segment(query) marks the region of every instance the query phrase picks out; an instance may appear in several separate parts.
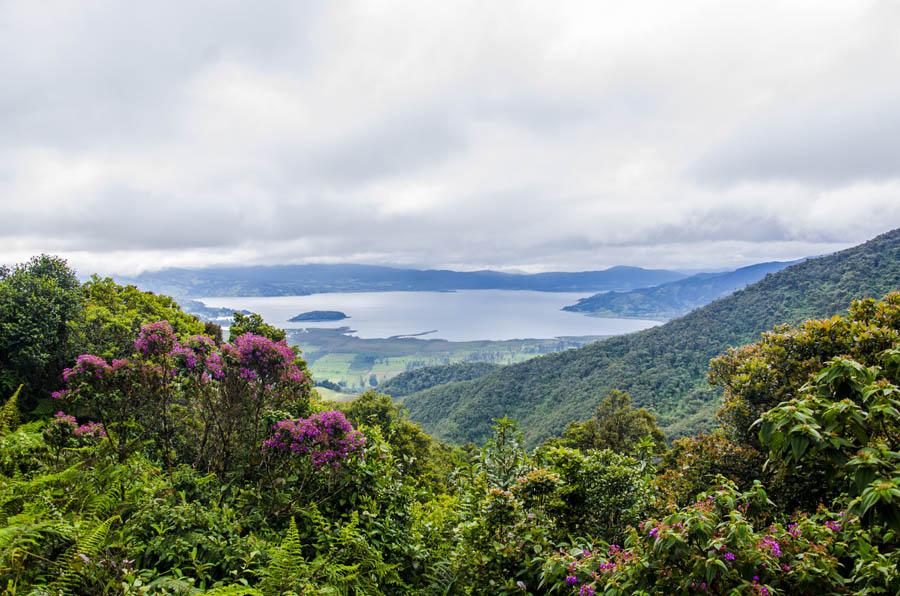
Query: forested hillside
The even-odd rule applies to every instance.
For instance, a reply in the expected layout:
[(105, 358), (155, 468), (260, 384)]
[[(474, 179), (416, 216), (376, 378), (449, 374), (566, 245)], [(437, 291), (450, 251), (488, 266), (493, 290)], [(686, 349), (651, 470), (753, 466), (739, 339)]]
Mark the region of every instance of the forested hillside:
[(678, 317), (757, 281), (769, 274), (776, 272), (796, 263), (796, 262), (773, 262), (756, 264), (728, 272), (711, 274), (705, 273), (695, 275), (685, 279), (667, 283), (657, 286), (626, 291), (614, 291), (598, 294), (579, 300), (576, 304), (565, 307), (564, 310), (601, 316), (618, 317), (633, 317), (666, 320)]
[(425, 367), (402, 373), (390, 379), (379, 386), (379, 390), (394, 397), (400, 397), (435, 386), (457, 381), (464, 381), (474, 379), (499, 369), (500, 365), (484, 362), (465, 362), (443, 366), (435, 366)]
[(664, 429), (673, 436), (711, 427), (720, 392), (709, 385), (706, 379), (709, 360), (727, 348), (750, 342), (775, 325), (842, 313), (853, 298), (879, 297), (900, 287), (900, 230), (893, 230), (857, 247), (794, 265), (731, 295), (657, 328), (605, 340), (579, 349), (543, 357), (507, 367), (474, 380), (444, 384), (402, 398), (412, 417), (437, 436), (458, 442), (483, 440), (490, 432), (490, 419), (507, 415), (520, 421), (530, 445), (559, 432), (569, 422), (586, 416), (612, 388), (630, 392), (636, 404), (656, 412)]

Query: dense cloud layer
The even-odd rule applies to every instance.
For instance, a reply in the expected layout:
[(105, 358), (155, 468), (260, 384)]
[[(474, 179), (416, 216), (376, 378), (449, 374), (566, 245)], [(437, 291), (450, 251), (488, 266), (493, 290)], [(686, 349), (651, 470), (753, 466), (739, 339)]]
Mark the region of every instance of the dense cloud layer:
[(65, 254), (83, 269), (126, 272), (172, 264), (344, 261), (537, 270), (598, 268), (616, 264), (712, 268), (829, 252), (900, 225), (900, 5), (890, 0), (822, 3), (813, 1), (697, 2), (270, 2), (41, 2), (8, 0), (0, 5), (0, 191), (5, 224), (0, 229), (0, 263), (41, 251)]

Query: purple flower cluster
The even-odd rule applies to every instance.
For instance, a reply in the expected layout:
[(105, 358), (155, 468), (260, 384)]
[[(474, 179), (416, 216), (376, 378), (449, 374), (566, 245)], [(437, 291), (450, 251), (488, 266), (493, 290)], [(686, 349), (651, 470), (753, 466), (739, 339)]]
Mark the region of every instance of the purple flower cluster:
[(595, 596), (595, 588), (588, 584), (583, 584), (579, 591), (579, 596)]
[(213, 352), (206, 357), (205, 362), (207, 373), (211, 378), (218, 380), (224, 378), (224, 366), (223, 361), (219, 353)]
[(110, 368), (109, 364), (101, 357), (90, 354), (83, 354), (77, 357), (74, 367), (64, 369), (63, 374), (63, 380), (68, 383), (72, 381), (83, 380), (98, 380), (103, 378)]
[(760, 550), (768, 548), (775, 557), (780, 557), (782, 554), (781, 548), (779, 542), (772, 537), (767, 535), (760, 541), (759, 546)]
[(841, 530), (841, 526), (838, 522), (830, 520), (829, 520), (825, 522), (825, 527), (830, 530), (834, 532), (838, 532)]
[(221, 356), (217, 353), (215, 343), (208, 336), (196, 335), (188, 338), (184, 343), (176, 343), (169, 354), (184, 371), (198, 376), (205, 382), (211, 379), (220, 379), (224, 377), (224, 371)]
[(53, 421), (58, 424), (64, 424), (70, 426), (74, 435), (81, 437), (91, 437), (98, 438), (106, 436), (106, 431), (102, 424), (97, 422), (88, 422), (79, 426), (76, 417), (66, 414), (62, 411), (58, 411), (55, 415)]
[(235, 339), (234, 345), (241, 368), (240, 373), (242, 377), (248, 380), (253, 380), (260, 378), (270, 381), (282, 377), (285, 371), (291, 368), (296, 357), (295, 353), (284, 341), (275, 342), (268, 338), (250, 333), (246, 333)]
[(769, 591), (766, 586), (759, 583), (759, 579), (758, 575), (753, 577), (753, 582), (751, 587), (754, 593), (759, 594), (763, 596), (769, 596)]
[(88, 437), (99, 438), (107, 436), (106, 430), (102, 424), (98, 422), (88, 422), (81, 425), (74, 429), (74, 435), (82, 437)]
[(272, 436), (263, 442), (263, 449), (277, 452), (308, 455), (313, 466), (318, 468), (327, 465), (337, 468), (354, 453), (360, 451), (365, 443), (365, 437), (353, 428), (340, 411), (324, 411), (306, 418), (281, 420), (274, 425)]
[(135, 350), (146, 357), (166, 355), (173, 351), (177, 345), (176, 337), (173, 329), (171, 325), (168, 321), (163, 320), (143, 325), (134, 344)]
[(65, 414), (63, 411), (58, 411), (55, 415), (55, 421), (61, 423), (66, 423), (72, 426), (77, 426), (77, 419), (73, 416)]

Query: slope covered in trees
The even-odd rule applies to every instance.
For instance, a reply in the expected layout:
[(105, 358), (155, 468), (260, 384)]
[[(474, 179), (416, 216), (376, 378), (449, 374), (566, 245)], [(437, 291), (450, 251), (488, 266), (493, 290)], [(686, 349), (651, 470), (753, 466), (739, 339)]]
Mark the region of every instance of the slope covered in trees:
[(808, 260), (771, 275), (746, 288), (673, 321), (645, 331), (609, 339), (578, 349), (543, 357), (507, 367), (474, 380), (444, 384), (402, 398), (413, 419), (439, 437), (459, 442), (480, 441), (490, 433), (490, 419), (507, 415), (520, 421), (530, 445), (559, 432), (568, 422), (586, 417), (610, 390), (618, 389), (629, 392), (637, 405), (657, 413), (662, 427), (673, 436), (709, 427), (720, 393), (706, 381), (709, 360), (730, 346), (738, 346), (757, 339), (762, 332), (782, 323), (794, 323), (810, 318), (827, 317), (843, 311), (853, 298), (880, 297), (900, 287), (900, 230), (893, 230), (861, 245), (830, 255)]
[(711, 274), (707, 273), (698, 274), (685, 279), (650, 287), (621, 292), (615, 291), (598, 294), (580, 300), (575, 304), (566, 307), (562, 310), (611, 317), (634, 317), (664, 320), (675, 318), (758, 281), (767, 275), (782, 270), (795, 262), (772, 262), (756, 264), (732, 271)]
[(465, 362), (448, 365), (424, 367), (402, 373), (380, 385), (379, 390), (394, 397), (400, 397), (435, 386), (457, 381), (464, 381), (474, 379), (499, 369), (499, 365), (486, 362)]

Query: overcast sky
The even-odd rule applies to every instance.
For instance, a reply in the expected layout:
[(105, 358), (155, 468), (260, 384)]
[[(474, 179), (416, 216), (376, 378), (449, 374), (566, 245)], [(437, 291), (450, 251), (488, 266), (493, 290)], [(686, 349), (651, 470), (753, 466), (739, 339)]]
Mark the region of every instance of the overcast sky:
[(513, 1), (133, 2), (0, 0), (0, 262), (15, 262), (39, 251), (65, 255), (82, 271), (130, 272), (169, 265), (199, 266), (220, 263), (355, 262), (539, 271), (593, 269), (619, 264), (689, 268), (715, 268), (825, 253), (863, 241), (900, 224), (900, 2), (855, 0), (767, 1)]

